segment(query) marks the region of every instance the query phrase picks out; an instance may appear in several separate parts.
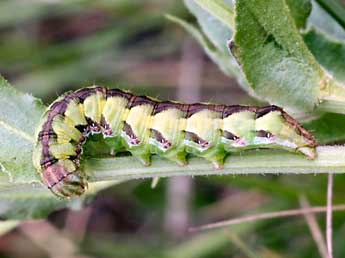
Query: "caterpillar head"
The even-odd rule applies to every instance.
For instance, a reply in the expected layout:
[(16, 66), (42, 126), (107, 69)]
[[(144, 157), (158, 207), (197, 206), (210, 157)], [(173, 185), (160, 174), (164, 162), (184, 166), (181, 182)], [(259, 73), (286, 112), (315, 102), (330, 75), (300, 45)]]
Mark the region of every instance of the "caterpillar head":
[(257, 113), (256, 124), (256, 134), (254, 140), (254, 145), (262, 147), (266, 147), (279, 148), (297, 152), (302, 153), (312, 159), (316, 158), (316, 153), (315, 148), (317, 144), (315, 140), (312, 135), (299, 125), (298, 122), (288, 115), (280, 108), (274, 106), (270, 106), (271, 110), (268, 110), (268, 112)]
[(44, 183), (48, 186), (52, 193), (59, 197), (64, 198), (69, 198), (82, 195), (85, 191), (87, 187), (87, 182), (83, 176), (79, 173), (75, 171), (74, 172), (70, 172), (63, 166), (59, 164), (54, 164), (46, 168), (43, 172), (43, 179)]

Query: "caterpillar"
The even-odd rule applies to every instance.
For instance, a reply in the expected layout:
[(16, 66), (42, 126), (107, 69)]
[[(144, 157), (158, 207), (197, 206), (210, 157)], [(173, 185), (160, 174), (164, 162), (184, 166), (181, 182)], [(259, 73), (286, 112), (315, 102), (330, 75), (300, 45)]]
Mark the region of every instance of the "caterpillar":
[(233, 105), (229, 106), (205, 103), (186, 104), (170, 101), (161, 101), (145, 96), (137, 96), (125, 91), (96, 86), (92, 86), (69, 92), (54, 101), (43, 115), (36, 134), (36, 142), (33, 153), (33, 164), (41, 176), (44, 184), (56, 195), (60, 197), (70, 197), (82, 195), (87, 187), (87, 181), (80, 166), (80, 162), (84, 144), (90, 134), (98, 134), (116, 139), (116, 150), (126, 150), (136, 157), (145, 165), (150, 165), (150, 155), (155, 154), (176, 162), (181, 165), (186, 165), (186, 154), (192, 154), (206, 159), (213, 163), (215, 168), (221, 168), (225, 157), (228, 153), (250, 149), (261, 148), (283, 149), (294, 152), (301, 153), (313, 160), (316, 155), (315, 148), (317, 144), (312, 135), (308, 132), (295, 120), (279, 107), (273, 106), (260, 107)]

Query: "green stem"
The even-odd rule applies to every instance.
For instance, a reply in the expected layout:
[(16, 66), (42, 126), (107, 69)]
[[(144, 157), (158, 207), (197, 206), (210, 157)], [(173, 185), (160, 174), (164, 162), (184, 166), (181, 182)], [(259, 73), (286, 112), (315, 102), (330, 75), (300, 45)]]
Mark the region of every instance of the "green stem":
[(343, 5), (341, 4), (336, 0), (316, 0), (320, 6), (321, 6), (339, 23), (345, 30), (345, 9)]
[(134, 157), (96, 158), (90, 159), (85, 162), (85, 171), (90, 177), (90, 181), (97, 181), (127, 179), (151, 178), (158, 177), (209, 175), (224, 175), (231, 174), (235, 175), (246, 174), (263, 174), (267, 173), (282, 174), (295, 173), (302, 174), (311, 173), (315, 174), (324, 173), (345, 173), (345, 147), (341, 146), (321, 146), (317, 148), (318, 158), (314, 160), (307, 160), (304, 156), (283, 151), (269, 150), (255, 150), (231, 155), (227, 158), (223, 169), (219, 170), (213, 169), (212, 164), (204, 159), (194, 157), (189, 159), (189, 165), (182, 167), (154, 155), (152, 165), (146, 167), (140, 164)]

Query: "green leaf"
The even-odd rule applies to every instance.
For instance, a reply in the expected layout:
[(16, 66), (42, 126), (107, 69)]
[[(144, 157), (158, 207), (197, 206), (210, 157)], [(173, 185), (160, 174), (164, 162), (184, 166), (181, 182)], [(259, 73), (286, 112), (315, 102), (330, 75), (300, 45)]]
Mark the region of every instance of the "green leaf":
[(80, 209), (86, 200), (93, 198), (96, 193), (110, 186), (120, 183), (122, 181), (116, 180), (110, 180), (103, 182), (97, 182), (89, 183), (89, 187), (85, 195), (80, 198), (75, 198), (70, 200), (64, 199), (59, 199), (52, 194), (45, 186), (40, 183), (14, 184), (0, 187), (0, 218), (3, 219), (19, 220), (45, 218), (53, 211), (67, 207), (73, 209)]
[(177, 17), (169, 15), (165, 15), (169, 20), (176, 23), (182, 27), (198, 42), (213, 62), (218, 65), (218, 66), (223, 73), (230, 77), (235, 77), (243, 89), (247, 91), (252, 96), (254, 96), (254, 92), (248, 85), (236, 61), (230, 53), (227, 47), (227, 43), (232, 34), (231, 30), (218, 20), (198, 5), (192, 0), (186, 0), (185, 2), (189, 10), (196, 16), (204, 34), (197, 28), (193, 25)]
[(304, 128), (313, 133), (319, 144), (328, 144), (337, 142), (345, 140), (345, 115), (339, 114), (330, 113), (326, 113), (319, 118), (303, 124)]
[(236, 14), (235, 21), (236, 31), (234, 40), (235, 44), (232, 48), (232, 51), (239, 61), (248, 81), (255, 92), (255, 93), (271, 103), (277, 104), (286, 107), (297, 108), (304, 110), (312, 110), (318, 102), (318, 96), (320, 83), (324, 77), (323, 71), (310, 52), (304, 42), (295, 24), (294, 20), (286, 3), (282, 0), (257, 1), (251, 0), (238, 0), (236, 3)]
[(317, 28), (317, 30), (323, 32), (324, 34), (337, 40), (345, 40), (345, 32), (344, 28), (340, 26), (338, 22), (326, 11), (316, 2), (318, 1), (313, 0), (312, 3), (312, 11), (308, 20), (308, 24), (309, 26)]
[(43, 218), (48, 216), (52, 211), (66, 207), (68, 204), (72, 204), (68, 201), (59, 199), (52, 195), (50, 191), (45, 187), (42, 184), (36, 183), (34, 184), (15, 184), (5, 187), (0, 187), (0, 217), (3, 219), (13, 219), (17, 220), (30, 219)]
[(338, 80), (345, 82), (345, 41), (343, 42), (336, 41), (328, 37), (322, 33), (318, 32), (314, 29), (307, 31), (304, 35), (303, 33), (304, 40), (308, 47), (320, 64)]
[(39, 178), (32, 164), (32, 155), (33, 145), (35, 141), (34, 137), (34, 133), (40, 118), (45, 108), (41, 102), (30, 95), (21, 93), (17, 91), (9, 85), (7, 81), (1, 77), (0, 80), (0, 162), (1, 172), (6, 174), (10, 183), (19, 183), (38, 182)]
[(333, 19), (337, 21), (339, 25), (343, 27), (345, 30), (345, 7), (337, 0), (317, 0), (318, 4), (320, 4), (333, 18)]
[[(206, 9), (199, 5), (200, 1), (189, 0), (185, 0), (184, 2), (190, 12), (196, 17), (201, 29), (208, 39), (217, 49), (225, 54), (231, 58), (232, 58), (227, 47), (227, 41), (231, 39), (233, 33), (232, 32), (233, 26), (230, 27), (225, 24), (215, 16)], [(233, 16), (232, 11), (231, 14)]]
[(300, 28), (304, 28), (306, 25), (307, 20), (310, 14), (312, 9), (312, 5), (310, 1), (311, 0), (286, 0), (286, 4), (289, 6), (290, 12), (295, 21), (297, 27)]

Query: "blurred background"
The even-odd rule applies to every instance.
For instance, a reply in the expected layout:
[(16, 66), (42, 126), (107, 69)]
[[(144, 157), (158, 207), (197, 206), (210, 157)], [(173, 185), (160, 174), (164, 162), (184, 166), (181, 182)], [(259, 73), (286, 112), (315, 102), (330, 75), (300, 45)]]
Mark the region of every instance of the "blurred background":
[[(177, 257), (206, 257), (210, 258), (235, 257), (321, 257), (304, 216), (253, 222), (201, 233), (188, 233), (188, 227), (199, 225), (248, 214), (285, 209), (299, 208), (302, 199), (312, 205), (326, 205), (326, 175), (273, 175), (249, 176), (214, 176), (206, 177), (161, 179), (155, 188), (151, 188), (151, 180), (141, 180), (129, 181), (100, 192), (95, 199), (79, 211), (61, 210), (51, 214), (47, 220), (26, 222), (0, 237), (0, 257)], [(173, 99), (189, 102), (205, 101), (229, 104), (259, 104), (240, 89), (235, 80), (225, 76), (208, 58), (196, 42), (179, 26), (165, 19), (164, 14), (170, 13), (195, 23), (195, 18), (188, 12), (182, 1), (136, 0), (95, 1), (83, 0), (64, 1), (60, 0), (1, 0), (0, 5), (0, 72), (16, 88), (40, 98), (47, 104), (66, 91), (94, 84), (131, 90), (135, 93), (148, 95), (162, 99)], [(334, 245), (336, 257), (345, 257), (343, 245), (345, 233), (344, 214), (334, 213)], [(344, 176), (338, 175), (335, 182), (334, 204), (344, 202)], [(315, 217), (324, 232), (324, 214)]]

